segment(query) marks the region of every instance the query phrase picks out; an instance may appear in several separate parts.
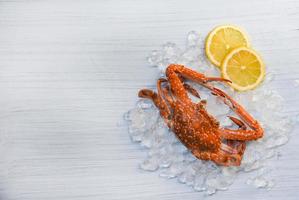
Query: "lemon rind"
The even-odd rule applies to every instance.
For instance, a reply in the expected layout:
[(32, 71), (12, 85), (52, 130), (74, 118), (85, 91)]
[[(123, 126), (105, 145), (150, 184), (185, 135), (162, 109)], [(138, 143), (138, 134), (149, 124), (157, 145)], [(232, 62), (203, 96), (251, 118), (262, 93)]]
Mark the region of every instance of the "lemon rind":
[(257, 59), (261, 65), (261, 74), (255, 83), (244, 87), (236, 84), (234, 83), (230, 83), (231, 86), (235, 89), (239, 91), (244, 91), (251, 90), (255, 88), (264, 80), (265, 74), (265, 66), (263, 61), (260, 55), (254, 50), (247, 47), (238, 47), (240, 48), (233, 49), (225, 58), (222, 63), (221, 68), (222, 77), (226, 79), (230, 79), (229, 75), (226, 73), (227, 65), (228, 62), (234, 54), (243, 50), (247, 51), (251, 53), (257, 57)]
[(206, 39), (205, 46), (205, 51), (206, 55), (213, 65), (218, 66), (216, 67), (221, 68), (221, 62), (219, 62), (215, 59), (214, 58), (211, 53), (209, 48), (208, 47), (210, 46), (213, 36), (221, 29), (227, 28), (231, 28), (236, 30), (240, 32), (243, 36), (246, 41), (246, 47), (250, 47), (250, 44), (248, 36), (246, 32), (241, 28), (237, 26), (229, 24), (225, 24), (227, 25), (221, 25), (214, 28), (208, 35)]

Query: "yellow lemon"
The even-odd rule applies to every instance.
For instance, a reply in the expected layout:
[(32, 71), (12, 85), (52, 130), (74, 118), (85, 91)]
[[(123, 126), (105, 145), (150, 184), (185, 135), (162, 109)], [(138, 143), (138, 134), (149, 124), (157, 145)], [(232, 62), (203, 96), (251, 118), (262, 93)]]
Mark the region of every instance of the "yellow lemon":
[(206, 42), (205, 51), (206, 49), (206, 54), (208, 58), (212, 63), (218, 67), (220, 67), (222, 62), (227, 54), (232, 50), (239, 47), (249, 47), (249, 41), (247, 35), (238, 27), (231, 25), (225, 25), (217, 27), (211, 31), (207, 37)]
[(246, 47), (240, 47), (231, 51), (225, 58), (222, 64), (221, 68), (222, 76), (226, 79), (232, 80), (231, 86), (239, 91), (244, 91), (252, 89), (259, 85), (262, 81), (265, 75), (265, 67), (263, 62), (260, 56), (253, 50)]

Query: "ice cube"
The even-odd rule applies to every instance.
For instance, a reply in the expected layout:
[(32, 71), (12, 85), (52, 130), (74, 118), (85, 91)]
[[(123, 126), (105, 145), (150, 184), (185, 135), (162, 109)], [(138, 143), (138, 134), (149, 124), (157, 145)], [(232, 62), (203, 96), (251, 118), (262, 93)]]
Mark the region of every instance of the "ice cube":
[(235, 94), (235, 95), (234, 99), (247, 110), (250, 111), (248, 110), (253, 110), (255, 109), (255, 105), (256, 104), (252, 103), (253, 99), (253, 93), (251, 92), (247, 92), (245, 93), (241, 93)]
[(163, 62), (167, 65), (171, 64), (172, 63), (176, 63), (176, 62), (178, 59), (181, 53), (181, 51), (177, 46), (176, 44), (171, 42), (168, 42), (162, 46), (163, 58)]
[(208, 189), (207, 187), (206, 194), (208, 195), (212, 195), (216, 193), (216, 189), (211, 187), (209, 187)]
[(141, 145), (145, 147), (150, 148), (152, 145), (152, 140), (153, 138), (150, 133), (145, 133), (147, 134), (143, 134), (143, 136), (141, 140)]
[(269, 159), (275, 156), (276, 154), (276, 153), (273, 149), (269, 149), (269, 151), (268, 149), (264, 155), (263, 154), (263, 159)]
[(196, 47), (198, 44), (198, 42), (200, 38), (199, 33), (198, 33), (195, 31), (190, 31), (187, 35), (187, 47), (194, 46)]
[(283, 108), (283, 101), (284, 101), (283, 97), (275, 93), (276, 94), (271, 95), (271, 97), (267, 99), (267, 103), (266, 106), (268, 109), (277, 110), (281, 111)]
[(251, 163), (247, 163), (249, 164), (245, 165), (243, 170), (246, 172), (248, 172), (256, 170), (262, 167), (263, 167), (262, 162), (259, 160), (257, 160)]
[(171, 169), (172, 168), (164, 168), (166, 169), (162, 169), (159, 174), (159, 176), (166, 178), (174, 178), (178, 175), (177, 174), (172, 172)]
[(190, 69), (194, 63), (195, 62), (199, 62), (199, 56), (200, 50), (198, 48), (191, 46), (193, 47), (188, 47), (188, 49), (187, 49), (183, 52), (181, 57), (180, 58), (179, 60), (178, 58), (178, 63), (181, 64), (188, 66), (189, 66)]
[(192, 162), (196, 160), (197, 158), (191, 153), (187, 153), (185, 156), (185, 161), (188, 162)]
[(173, 147), (178, 154), (182, 153), (186, 153), (188, 150), (182, 143), (178, 142), (178, 143), (173, 144)]
[(162, 47), (162, 49), (164, 54), (164, 58), (171, 58), (173, 56), (179, 56), (179, 55), (181, 51), (177, 46), (176, 44), (171, 42), (169, 42), (165, 43)]
[(169, 167), (171, 173), (176, 176), (180, 174), (184, 170), (185, 166), (183, 162), (181, 161), (177, 161), (179, 162), (173, 162), (170, 167), (170, 169)]
[(274, 80), (275, 79), (275, 75), (274, 72), (268, 72), (265, 76), (264, 84), (268, 84)]
[(222, 116), (219, 118), (220, 124), (222, 127), (228, 127), (233, 125), (232, 119), (231, 121), (225, 114), (224, 116)]
[(155, 109), (152, 100), (146, 99), (141, 99), (137, 102), (136, 106), (141, 109), (145, 110), (150, 109)]
[(147, 59), (148, 63), (152, 66), (158, 66), (159, 63), (162, 62), (163, 58), (162, 56), (162, 52), (157, 50), (153, 50), (150, 55)]
[(142, 141), (143, 133), (141, 132), (133, 132), (135, 133), (131, 133), (130, 136), (131, 140), (135, 142), (139, 142)]
[(189, 166), (186, 166), (186, 167), (182, 174), (178, 175), (179, 179), (178, 177), (179, 182), (184, 183), (188, 185), (192, 185), (194, 182), (195, 173), (196, 173), (194, 169), (189, 165)]
[(249, 172), (258, 169), (262, 167), (262, 162), (260, 161), (263, 155), (264, 150), (262, 149), (264, 148), (259, 148), (258, 145), (252, 144), (252, 143), (249, 145), (247, 145), (247, 148), (245, 152), (242, 160), (242, 164), (241, 166), (245, 172)]
[(221, 173), (223, 176), (230, 177), (234, 177), (237, 173), (239, 171), (238, 167), (234, 167), (230, 166), (231, 167), (222, 167), (221, 169)]
[(272, 137), (271, 138), (267, 140), (266, 144), (265, 144), (267, 148), (271, 148), (275, 147), (280, 146), (288, 142), (288, 136), (284, 135), (280, 135), (282, 136)]
[(193, 188), (197, 191), (202, 191), (206, 190), (206, 186), (205, 182), (206, 180), (206, 176), (202, 174), (197, 174), (194, 179), (194, 183)]
[(275, 184), (274, 180), (268, 180), (267, 190), (268, 189), (269, 190), (275, 186)]
[(265, 188), (269, 183), (265, 178), (261, 177), (257, 177), (255, 178), (251, 179), (253, 178), (251, 178), (246, 181), (246, 182), (248, 185), (252, 185), (257, 188)]
[(209, 101), (207, 102), (207, 106), (206, 108), (209, 113), (213, 116), (219, 116), (224, 115), (228, 113), (229, 113), (230, 110), (229, 107), (218, 101), (217, 98), (209, 98)]
[(173, 162), (170, 166), (169, 168), (163, 169), (161, 170), (160, 175), (161, 177), (172, 178), (173, 178), (179, 175), (180, 174), (181, 174), (185, 167), (183, 163), (181, 162)]
[(168, 168), (171, 164), (173, 161), (171, 156), (169, 155), (165, 155), (160, 158), (159, 167), (164, 168)]
[(156, 171), (158, 168), (159, 167), (158, 164), (157, 160), (154, 158), (149, 158), (145, 160), (143, 160), (145, 161), (140, 164), (140, 168), (147, 171)]
[(217, 178), (213, 179), (211, 179), (209, 183), (206, 184), (213, 186), (211, 187), (214, 188), (218, 190), (227, 190), (229, 186), (233, 183), (234, 179), (230, 177), (228, 177), (218, 176)]
[(161, 74), (162, 77), (163, 72), (164, 74), (168, 65), (168, 63), (161, 62), (159, 63), (158, 64), (158, 68)]

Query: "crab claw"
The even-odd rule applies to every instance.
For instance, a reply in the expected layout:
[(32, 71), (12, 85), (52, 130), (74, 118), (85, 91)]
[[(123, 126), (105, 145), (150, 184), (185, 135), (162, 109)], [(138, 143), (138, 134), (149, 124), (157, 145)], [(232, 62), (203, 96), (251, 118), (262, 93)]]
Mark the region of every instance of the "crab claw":
[(208, 82), (213, 81), (225, 82), (232, 83), (232, 81), (231, 80), (219, 77), (208, 77), (207, 80)]
[(197, 89), (196, 91), (193, 87), (186, 83), (183, 84), (183, 85), (185, 89), (189, 92), (194, 96), (200, 99), (201, 99), (201, 98), (198, 92), (197, 93)]
[(231, 98), (223, 91), (217, 88), (213, 87), (212, 90), (211, 94), (212, 92), (212, 94), (221, 98), (222, 98), (223, 102), (231, 108), (233, 109), (235, 108), (234, 103), (233, 103)]
[(225, 93), (221, 90), (217, 88), (213, 87), (215, 88), (213, 88), (211, 93), (216, 96), (226, 97), (227, 96), (226, 93)]
[(230, 120), (236, 124), (237, 125), (238, 125), (241, 130), (246, 130), (246, 126), (242, 120), (241, 122), (241, 120), (236, 118), (232, 116), (228, 116)]
[(151, 90), (147, 89), (143, 89), (138, 92), (138, 96), (142, 98), (147, 98), (151, 99), (153, 97), (157, 95)]

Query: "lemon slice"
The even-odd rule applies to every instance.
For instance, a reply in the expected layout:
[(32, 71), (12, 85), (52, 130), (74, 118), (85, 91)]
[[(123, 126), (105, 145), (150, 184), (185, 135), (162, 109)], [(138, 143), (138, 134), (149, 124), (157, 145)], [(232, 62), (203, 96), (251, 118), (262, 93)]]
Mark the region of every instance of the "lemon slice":
[(222, 64), (222, 74), (223, 78), (228, 79), (232, 81), (231, 86), (237, 90), (244, 91), (252, 89), (258, 86), (262, 81), (265, 75), (265, 67), (263, 62), (259, 55), (253, 50), (246, 47), (241, 47), (231, 51), (225, 58)]
[(225, 25), (217, 27), (211, 31), (207, 37), (205, 51), (206, 49), (206, 54), (209, 60), (215, 65), (219, 67), (220, 67), (222, 62), (227, 54), (233, 49), (240, 47), (249, 47), (249, 41), (247, 35), (238, 27), (231, 25)]

